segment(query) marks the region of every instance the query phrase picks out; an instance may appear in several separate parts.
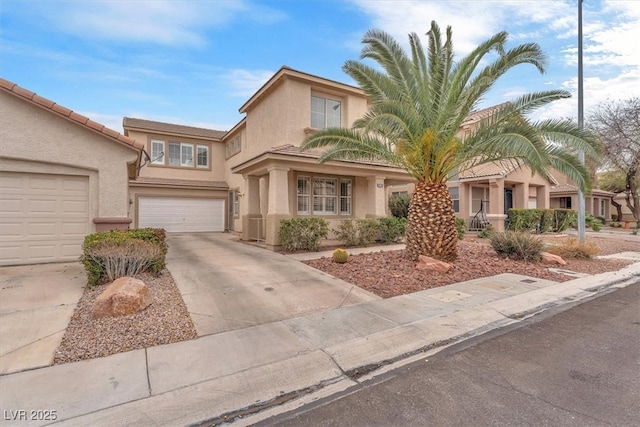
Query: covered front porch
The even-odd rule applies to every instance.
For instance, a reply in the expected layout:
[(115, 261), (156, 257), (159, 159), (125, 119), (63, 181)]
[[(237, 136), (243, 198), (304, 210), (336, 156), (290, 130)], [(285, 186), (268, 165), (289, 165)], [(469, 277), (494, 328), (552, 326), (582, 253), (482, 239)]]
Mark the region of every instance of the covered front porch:
[(317, 154), (298, 151), (297, 147), (285, 146), (263, 154), (233, 168), (232, 172), (243, 176), (244, 180), (241, 201), (242, 239), (264, 242), (268, 248), (273, 249), (279, 247), (280, 220), (298, 217), (321, 217), (328, 221), (331, 229), (336, 228), (342, 220), (351, 219), (383, 217), (387, 215), (387, 205), (386, 190), (388, 186), (412, 182), (411, 177), (403, 170), (379, 163), (366, 163), (358, 161), (334, 161), (319, 165)]

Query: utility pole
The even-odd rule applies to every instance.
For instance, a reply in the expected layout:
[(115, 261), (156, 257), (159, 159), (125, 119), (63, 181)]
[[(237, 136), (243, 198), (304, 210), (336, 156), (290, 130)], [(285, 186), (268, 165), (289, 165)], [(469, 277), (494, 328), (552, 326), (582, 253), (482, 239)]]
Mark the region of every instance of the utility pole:
[[(582, 129), (584, 125), (584, 111), (583, 99), (584, 95), (583, 90), (583, 45), (582, 22), (582, 4), (583, 0), (578, 0), (578, 126)], [(578, 188), (578, 241), (583, 244), (586, 240), (585, 231), (586, 226), (585, 221), (585, 198), (582, 188)], [(585, 163), (584, 150), (579, 150), (578, 155), (578, 159), (583, 166)]]

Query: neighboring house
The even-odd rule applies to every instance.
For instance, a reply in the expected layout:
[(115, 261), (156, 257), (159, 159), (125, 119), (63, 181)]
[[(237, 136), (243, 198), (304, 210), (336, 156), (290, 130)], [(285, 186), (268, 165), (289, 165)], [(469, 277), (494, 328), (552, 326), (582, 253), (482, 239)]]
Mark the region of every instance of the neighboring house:
[[(317, 151), (300, 152), (299, 147), (309, 133), (330, 126), (350, 126), (368, 110), (367, 98), (359, 88), (283, 67), (239, 109), (246, 116), (227, 133), (128, 118), (124, 119), (125, 134), (144, 143), (150, 159), (141, 170), (139, 179), (130, 182), (133, 219), (135, 226), (163, 226), (172, 231), (185, 231), (174, 227), (183, 214), (186, 222), (211, 224), (209, 219), (199, 220), (198, 216), (208, 215), (202, 200), (220, 200), (216, 205), (215, 230), (220, 230), (220, 217), (224, 211), (224, 228), (241, 234), (243, 240), (262, 240), (269, 247), (277, 247), (280, 220), (295, 217), (323, 217), (335, 228), (342, 219), (386, 216), (386, 189), (389, 185), (412, 182), (410, 176), (404, 171), (386, 164), (360, 161), (334, 161), (320, 165)], [(209, 150), (209, 166), (191, 158), (201, 148)], [(186, 200), (194, 204), (192, 212), (182, 204)], [(148, 216), (154, 212), (160, 213), (151, 221)]]
[[(504, 231), (508, 210), (512, 208), (548, 208), (550, 204), (549, 196), (551, 187), (557, 183), (554, 179), (550, 181), (538, 175), (532, 175), (531, 170), (527, 167), (515, 162), (497, 162), (480, 165), (453, 176), (447, 183), (453, 203), (456, 216), (465, 219), (470, 230), (478, 230), (490, 223), (497, 231)], [(471, 133), (473, 129), (489, 117), (500, 105), (476, 111), (466, 119), (458, 132), (457, 136), (463, 138)], [(412, 193), (414, 184), (403, 186), (394, 186), (389, 189), (389, 194), (400, 193)]]
[[(551, 189), (550, 200), (550, 207), (555, 209), (559, 208), (578, 210), (578, 190), (577, 186), (560, 173), (556, 174), (559, 183)], [(585, 193), (585, 213), (595, 217), (602, 217), (607, 221), (611, 221), (612, 206), (611, 201), (615, 195), (614, 193), (598, 189), (599, 188), (593, 188), (590, 193)], [(595, 181), (592, 186), (597, 187), (597, 181)]]
[(128, 181), (137, 177), (142, 146), (134, 140), (123, 135), (4, 79), (0, 79), (0, 265), (11, 265), (78, 260), (85, 234), (112, 228), (129, 228), (129, 216)]

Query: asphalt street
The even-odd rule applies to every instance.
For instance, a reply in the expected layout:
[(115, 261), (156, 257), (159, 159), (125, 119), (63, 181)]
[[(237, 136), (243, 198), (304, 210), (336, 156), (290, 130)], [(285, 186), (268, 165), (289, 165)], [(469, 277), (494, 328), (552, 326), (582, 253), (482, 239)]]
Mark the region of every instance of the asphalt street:
[(546, 426), (640, 426), (640, 282), (562, 311), (551, 312), (529, 319), (523, 326), (495, 331), (490, 334), (452, 347), (436, 355), (358, 385), (340, 395), (315, 402), (291, 413), (280, 415), (257, 424), (263, 426), (517, 426), (525, 425)]

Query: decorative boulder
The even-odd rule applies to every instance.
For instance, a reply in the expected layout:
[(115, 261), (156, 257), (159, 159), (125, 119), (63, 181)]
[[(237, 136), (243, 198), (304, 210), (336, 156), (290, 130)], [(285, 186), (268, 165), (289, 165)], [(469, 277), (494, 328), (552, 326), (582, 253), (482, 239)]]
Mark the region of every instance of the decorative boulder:
[(418, 262), (415, 269), (422, 270), (429, 270), (444, 273), (448, 272), (451, 267), (451, 265), (445, 262), (428, 257), (423, 255), (419, 255)]
[(552, 254), (547, 252), (542, 252), (541, 255), (541, 261), (543, 264), (550, 265), (566, 265), (567, 263), (564, 259), (557, 255)]
[(124, 316), (134, 314), (143, 310), (151, 304), (152, 298), (149, 289), (145, 283), (140, 280), (129, 277), (122, 277), (117, 279), (111, 284), (96, 298), (93, 308), (93, 317), (95, 318)]

